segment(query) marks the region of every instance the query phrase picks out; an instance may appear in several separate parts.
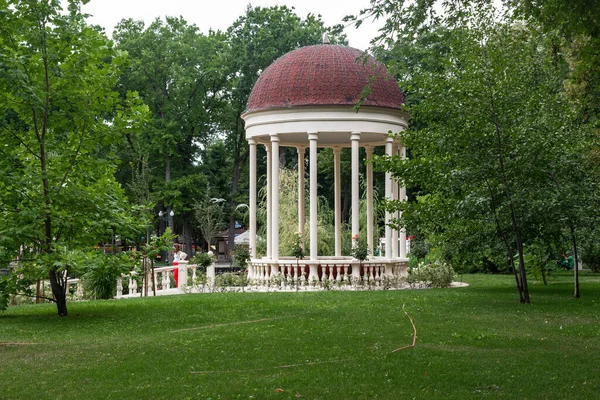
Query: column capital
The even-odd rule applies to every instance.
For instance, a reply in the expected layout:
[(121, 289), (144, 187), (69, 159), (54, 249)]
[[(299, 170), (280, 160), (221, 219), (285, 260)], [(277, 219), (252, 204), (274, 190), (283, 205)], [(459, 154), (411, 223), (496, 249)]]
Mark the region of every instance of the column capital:
[(342, 147), (336, 146), (335, 146), (331, 148), (333, 149), (332, 150), (334, 154), (340, 154), (342, 151)]
[(249, 145), (256, 145), (257, 143), (255, 139), (253, 138), (248, 138), (247, 141)]
[(372, 145), (365, 145), (364, 144), (363, 149), (364, 147), (367, 154), (372, 154), (374, 150), (374, 146)]
[(309, 141), (316, 140), (314, 141), (318, 140), (318, 132), (307, 132), (308, 134), (308, 139)]
[(300, 154), (301, 154), (305, 153), (306, 147), (307, 146), (296, 146), (297, 153)]
[(271, 143), (269, 142), (265, 142), (264, 145), (267, 153), (270, 153), (271, 149)]
[(359, 141), (360, 139), (361, 133), (356, 131), (353, 132), (352, 131), (350, 137), (351, 141)]
[(394, 142), (394, 138), (392, 136), (388, 136), (386, 139), (386, 143), (392, 143)]
[(270, 137), (271, 142), (279, 142), (280, 140), (278, 134), (271, 134)]

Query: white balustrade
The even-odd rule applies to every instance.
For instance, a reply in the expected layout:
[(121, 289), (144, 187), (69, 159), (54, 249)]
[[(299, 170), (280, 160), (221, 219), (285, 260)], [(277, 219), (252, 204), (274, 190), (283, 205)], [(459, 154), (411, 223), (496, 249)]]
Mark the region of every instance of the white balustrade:
[(120, 298), (123, 296), (123, 292), (122, 277), (118, 277), (120, 278), (117, 278), (117, 289), (116, 298)]
[(129, 295), (136, 295), (138, 286), (137, 280), (135, 277), (136, 273), (135, 272), (131, 272), (129, 279), (129, 283), (128, 287), (129, 291)]

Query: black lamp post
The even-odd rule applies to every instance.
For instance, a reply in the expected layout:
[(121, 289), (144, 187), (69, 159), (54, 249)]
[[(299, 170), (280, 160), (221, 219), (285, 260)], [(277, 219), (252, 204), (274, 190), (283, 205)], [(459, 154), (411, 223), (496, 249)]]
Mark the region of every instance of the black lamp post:
[[(163, 212), (161, 209), (158, 214), (159, 218), (163, 220), (166, 224), (166, 227), (172, 229), (171, 224), (172, 226), (172, 219), (175, 214), (173, 210), (171, 210), (168, 212)], [(169, 261), (169, 252), (167, 249), (165, 256), (166, 265), (168, 265)]]

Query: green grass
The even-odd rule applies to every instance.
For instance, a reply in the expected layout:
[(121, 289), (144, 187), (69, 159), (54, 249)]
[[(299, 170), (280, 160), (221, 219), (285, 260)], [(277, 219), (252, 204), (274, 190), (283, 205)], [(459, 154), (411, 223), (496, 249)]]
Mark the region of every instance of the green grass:
[[(571, 277), (565, 273), (553, 276), (548, 287), (531, 281), (532, 305), (519, 304), (512, 276), (465, 275), (469, 288), (358, 292), (201, 294), (139, 299), (69, 303), (70, 317), (58, 318), (54, 305), (18, 306), (0, 314), (0, 399), (183, 399), (187, 398), (242, 399), (409, 399), (455, 398), (460, 399), (596, 399), (600, 390), (600, 310), (600, 275), (582, 275), (581, 299), (573, 299)], [(391, 352), (412, 342), (413, 329), (403, 307), (417, 325), (416, 347)]]

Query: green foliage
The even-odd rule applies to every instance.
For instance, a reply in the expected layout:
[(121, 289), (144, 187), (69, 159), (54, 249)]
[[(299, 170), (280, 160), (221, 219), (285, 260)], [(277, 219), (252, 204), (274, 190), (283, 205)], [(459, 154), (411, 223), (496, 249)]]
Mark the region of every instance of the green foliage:
[(594, 272), (600, 272), (600, 245), (598, 242), (592, 241), (582, 248), (582, 256), (581, 258), (584, 265), (588, 268)]
[(87, 25), (78, 1), (69, 1), (69, 12), (62, 12), (58, 1), (13, 1), (0, 4), (0, 104), (0, 141), (3, 145), (0, 157), (0, 216), (4, 222), (0, 227), (0, 247), (14, 258), (22, 246), (30, 250), (29, 258), (41, 257), (35, 265), (51, 273), (54, 283), (52, 289), (61, 315), (66, 315), (65, 281), (58, 273), (61, 264), (51, 253), (65, 246), (71, 249), (87, 249), (117, 233), (123, 236), (136, 236), (142, 223), (127, 202), (122, 189), (114, 178), (116, 160), (111, 148), (120, 142), (121, 134), (139, 129), (145, 116), (145, 108), (131, 92), (121, 102), (114, 88), (127, 54), (115, 50), (111, 42), (95, 28)]
[(248, 285), (247, 274), (244, 272), (226, 272), (228, 273), (219, 274), (215, 276), (214, 286), (217, 288), (222, 289), (230, 287), (244, 287)]
[[(407, 94), (407, 108), (412, 116), (410, 129), (401, 133), (402, 140), (410, 149), (410, 156), (406, 161), (395, 158), (379, 157), (378, 162), (401, 179), (406, 186), (414, 188), (415, 201), (403, 204), (388, 203), (388, 209), (404, 211), (399, 223), (411, 232), (421, 232), (431, 247), (439, 248), (444, 259), (461, 268), (496, 266), (496, 270), (507, 270), (513, 255), (518, 254), (517, 265), (521, 271), (519, 288), (525, 293), (527, 288), (523, 248), (540, 239), (546, 244), (560, 241), (564, 230), (569, 226), (575, 238), (578, 227), (593, 224), (597, 199), (592, 184), (598, 175), (597, 163), (590, 162), (590, 149), (598, 149), (598, 138), (578, 122), (576, 107), (564, 107), (567, 100), (563, 84), (569, 73), (568, 60), (553, 51), (553, 37), (529, 25), (505, 17), (488, 2), (470, 1), (442, 4), (443, 13), (433, 10), (431, 3), (407, 4), (401, 1), (399, 5), (408, 19), (403, 25), (385, 27), (388, 34), (393, 30), (399, 39), (390, 44), (390, 52), (380, 51)], [(384, 1), (373, 5), (372, 10), (391, 14), (390, 19), (399, 17), (399, 8), (384, 9)]]
[(98, 299), (109, 299), (113, 298), (116, 292), (117, 279), (123, 274), (129, 273), (133, 266), (131, 255), (126, 253), (114, 254), (96, 252), (87, 255), (86, 260), (86, 271), (82, 277), (86, 288), (93, 298)]
[(449, 287), (452, 283), (454, 279), (455, 273), (452, 267), (445, 263), (438, 261), (430, 264), (420, 263), (415, 267), (409, 268), (407, 282), (412, 286), (422, 286), (432, 288), (436, 288)]
[(246, 268), (248, 262), (251, 258), (249, 244), (244, 243), (242, 244), (234, 244), (232, 253), (233, 263), (234, 266), (242, 268)]
[(19, 294), (29, 296), (33, 296), (32, 285), (34, 281), (21, 273), (21, 268), (17, 268), (16, 270), (10, 270), (7, 276), (0, 276), (0, 311), (5, 311), (8, 307), (12, 297)]
[[(279, 250), (281, 255), (291, 256), (297, 248), (299, 238), (297, 229), (298, 223), (298, 208), (297, 171), (288, 169), (281, 169), (279, 182), (280, 186), (279, 195), (279, 224), (280, 228), (279, 239)], [(318, 237), (318, 254), (323, 255), (333, 255), (334, 249), (334, 215), (325, 198), (319, 197), (318, 202), (317, 235)], [(261, 223), (260, 234), (266, 238), (266, 186), (259, 191), (260, 202), (257, 214), (258, 218)], [(310, 248), (310, 237), (306, 235), (302, 239), (304, 243), (305, 249)], [(309, 223), (307, 218), (304, 231), (309, 232)], [(309, 215), (307, 210), (304, 215)]]
[(204, 271), (209, 267), (215, 263), (216, 259), (216, 257), (212, 254), (208, 252), (198, 252), (192, 257), (191, 262), (192, 264), (196, 264), (197, 265)]
[(362, 262), (363, 261), (369, 257), (370, 251), (367, 245), (363, 243), (359, 242), (358, 242), (354, 248), (353, 247), (351, 255), (356, 259)]
[(163, 234), (159, 236), (153, 236), (148, 243), (143, 246), (142, 251), (143, 255), (149, 259), (153, 259), (157, 256), (162, 252), (172, 250), (173, 242), (176, 237), (172, 232), (170, 228), (167, 228)]
[(427, 256), (429, 252), (429, 248), (427, 244), (421, 234), (410, 240), (410, 253), (411, 257), (415, 257), (417, 259), (423, 259)]
[(207, 198), (201, 202), (194, 203), (195, 217), (204, 239), (208, 242), (209, 250), (217, 234), (227, 228), (227, 225), (225, 221), (225, 214), (224, 210), (223, 199), (211, 198), (212, 199)]
[(300, 232), (296, 232), (296, 240), (293, 244), (291, 248), (290, 252), (292, 256), (299, 260), (304, 258), (303, 240), (302, 235)]
[(559, 257), (559, 253), (554, 245), (555, 244), (546, 244), (540, 239), (536, 239), (533, 243), (526, 246), (524, 256), (526, 265), (529, 273), (536, 279), (542, 279), (545, 285), (547, 285), (547, 275), (549, 270), (555, 269)]

